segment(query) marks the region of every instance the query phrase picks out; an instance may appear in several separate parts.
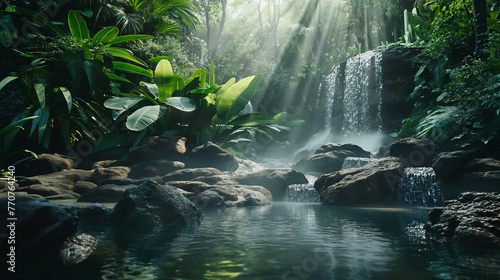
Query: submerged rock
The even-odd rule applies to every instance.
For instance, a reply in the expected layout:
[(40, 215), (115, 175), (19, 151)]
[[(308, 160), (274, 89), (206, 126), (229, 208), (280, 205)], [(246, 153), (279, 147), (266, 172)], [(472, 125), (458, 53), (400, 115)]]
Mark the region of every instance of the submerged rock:
[(156, 229), (160, 230), (168, 225), (174, 224), (178, 224), (182, 225), (199, 222), (202, 216), (201, 211), (190, 201), (179, 192), (167, 187), (163, 186), (152, 180), (149, 180), (140, 185), (126, 190), (122, 198), (115, 206), (111, 219), (111, 223), (115, 225), (130, 227), (141, 230), (144, 229)]
[[(12, 235), (12, 230), (15, 234), (15, 253), (21, 267), (29, 263), (28, 259), (34, 259), (41, 257), (51, 259), (52, 257), (55, 259), (65, 241), (76, 233), (78, 224), (78, 214), (80, 208), (76, 207), (57, 205), (48, 201), (48, 200), (24, 196), (16, 196), (13, 215), (8, 215), (13, 209), (9, 209), (8, 198), (0, 199), (0, 234), (6, 236)], [(7, 249), (10, 245), (3, 241), (0, 246), (2, 252), (9, 252)], [(12, 221), (6, 219), (15, 217), (17, 220)], [(2, 254), (3, 259), (7, 254)]]
[(383, 204), (396, 202), (397, 196), (397, 186), (404, 169), (403, 165), (399, 159), (394, 157), (386, 157), (378, 160), (356, 169), (347, 169), (323, 175), (315, 182), (314, 186), (320, 194), (321, 201), (326, 204), (339, 205)]
[(201, 209), (209, 207), (220, 207), (263, 206), (272, 204), (272, 200), (273, 200), (271, 192), (263, 187), (259, 186), (226, 185), (228, 186), (212, 186), (197, 195), (194, 199), (195, 204)]
[(447, 240), (460, 246), (488, 248), (500, 248), (500, 193), (464, 192), (455, 200), (451, 200), (447, 201), (444, 207), (435, 208), (429, 212), (429, 220), (425, 226), (426, 231), (433, 238), (437, 240)]
[(69, 238), (65, 241), (62, 247), (60, 254), (61, 262), (65, 265), (72, 265), (80, 263), (89, 257), (96, 248), (98, 243), (97, 239), (90, 235), (86, 234), (80, 234)]

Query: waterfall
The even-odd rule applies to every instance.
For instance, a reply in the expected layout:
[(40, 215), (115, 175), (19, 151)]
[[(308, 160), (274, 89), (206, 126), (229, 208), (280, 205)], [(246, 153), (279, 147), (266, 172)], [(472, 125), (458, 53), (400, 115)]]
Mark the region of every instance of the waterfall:
[(439, 206), (444, 204), (445, 199), (437, 183), (435, 173), (432, 167), (412, 167), (408, 168), (405, 168), (397, 189), (399, 203), (406, 205), (425, 206)]
[(381, 112), (382, 88), (382, 70), (381, 63), (382, 53), (375, 51), (370, 51), (351, 58), (344, 63), (337, 66), (327, 78), (325, 82), (326, 84), (324, 91), (326, 96), (322, 98), (324, 105), (321, 109), (320, 115), (325, 115), (325, 128), (331, 128), (334, 134), (341, 137), (343, 141), (349, 141), (366, 133), (380, 132), (382, 127)]
[(351, 157), (347, 157), (344, 161), (342, 165), (341, 169), (356, 168), (362, 167), (363, 166), (371, 162), (375, 161), (376, 160), (371, 158)]
[(319, 202), (320, 198), (319, 194), (314, 187), (314, 182), (316, 181), (317, 177), (309, 175), (305, 175), (309, 183), (305, 184), (297, 184), (289, 185), (287, 189), (284, 197), (284, 201), (293, 202)]

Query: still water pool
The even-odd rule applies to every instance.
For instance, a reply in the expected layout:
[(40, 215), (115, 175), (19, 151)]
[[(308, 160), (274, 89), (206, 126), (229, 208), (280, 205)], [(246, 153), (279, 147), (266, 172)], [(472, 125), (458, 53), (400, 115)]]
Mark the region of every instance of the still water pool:
[(275, 202), (272, 206), (204, 210), (205, 217), (199, 226), (161, 234), (143, 235), (125, 231), (117, 232), (101, 228), (82, 228), (87, 232), (98, 238), (100, 242), (97, 250), (89, 259), (75, 266), (58, 269), (49, 275), (51, 279), (283, 279), (293, 280), (316, 279), (500, 279), (500, 251), (461, 251), (448, 245), (438, 243), (426, 238), (423, 228), (429, 208), (352, 208), (327, 206), (316, 203), (295, 203)]

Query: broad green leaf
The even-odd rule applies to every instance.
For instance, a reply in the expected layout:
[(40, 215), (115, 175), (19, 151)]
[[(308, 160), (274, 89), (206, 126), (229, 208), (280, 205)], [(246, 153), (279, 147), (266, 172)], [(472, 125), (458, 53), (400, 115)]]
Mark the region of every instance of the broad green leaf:
[(50, 113), (49, 108), (40, 108), (41, 110), (38, 126), (38, 143), (41, 144), (43, 139), (43, 142), (44, 140), (43, 146), (47, 148), (48, 148), (48, 144), (49, 143), (45, 142), (49, 140), (45, 139), (50, 132), (50, 129), (46, 129), (48, 128)]
[(102, 29), (94, 36), (92, 41), (95, 43), (106, 44), (110, 42), (112, 40), (117, 36), (119, 32), (118, 28), (113, 26), (109, 26)]
[(130, 41), (139, 40), (153, 39), (155, 37), (148, 35), (144, 35), (137, 34), (133, 35), (129, 35), (119, 36), (107, 43), (110, 45), (117, 44)]
[(172, 89), (172, 85), (173, 71), (170, 62), (165, 59), (159, 62), (154, 72), (154, 76), (155, 82), (158, 88), (159, 97), (159, 101), (162, 102), (167, 98), (170, 97), (173, 91)]
[(253, 114), (249, 115), (246, 115), (238, 118), (228, 123), (229, 125), (238, 126), (248, 127), (251, 126), (256, 126), (266, 124), (273, 124), (278, 122), (277, 120), (272, 117), (268, 115), (260, 114)]
[(130, 97), (117, 97), (106, 100), (104, 103), (104, 106), (109, 109), (116, 110), (125, 110), (130, 108), (139, 102), (146, 99), (140, 97), (134, 98)]
[(166, 56), (157, 56), (159, 57), (154, 57), (146, 60), (145, 62), (149, 65), (153, 65), (159, 63), (161, 60), (166, 59), (170, 61), (174, 60), (170, 57)]
[(217, 114), (222, 120), (227, 122), (246, 106), (250, 99), (254, 96), (258, 89), (257, 87), (261, 79), (261, 75), (246, 77), (248, 78), (242, 79), (242, 80), (228, 88), (224, 85), (219, 92), (217, 96), (218, 102), (216, 108)]
[(127, 119), (126, 127), (130, 130), (135, 131), (142, 131), (162, 117), (167, 110), (167, 106), (155, 105), (153, 106), (146, 106), (139, 109), (130, 115)]
[(198, 86), (199, 87), (203, 88), (205, 87), (206, 75), (206, 71), (203, 69), (198, 69), (192, 74), (190, 78), (185, 81), (185, 83), (186, 85), (190, 83), (194, 80), (198, 78), (199, 83)]
[(5, 78), (0, 82), (0, 90), (7, 84), (14, 80), (18, 78), (17, 76), (9, 76)]
[(42, 26), (46, 28), (52, 35), (62, 37), (66, 36), (65, 32), (64, 32), (55, 25), (50, 21), (39, 13), (37, 13), (25, 8), (18, 8), (21, 13), (25, 15), (30, 19), (31, 19), (36, 22), (37, 22)]
[(159, 97), (158, 88), (156, 84), (144, 82), (140, 82), (140, 85), (148, 88), (149, 93), (150, 92), (157, 98)]
[(198, 88), (191, 91), (191, 93), (200, 94), (207, 94), (215, 92), (219, 87), (218, 85), (214, 85), (209, 88)]
[(166, 104), (184, 112), (191, 112), (195, 110), (196, 106), (195, 102), (191, 99), (186, 97), (170, 97), (165, 100)]
[(129, 80), (125, 78), (112, 73), (106, 73), (106, 74), (110, 80), (121, 81), (119, 82), (124, 82), (134, 85), (136, 85), (130, 81)]
[(184, 79), (179, 75), (175, 74), (173, 77), (172, 82), (172, 92), (176, 91), (180, 91), (184, 89), (185, 87)]
[(90, 40), (90, 36), (89, 31), (84, 19), (81, 16), (78, 12), (71, 10), (68, 14), (68, 22), (69, 28), (75, 42), (78, 41), (86, 40)]
[(132, 52), (130, 50), (122, 48), (112, 47), (108, 47), (104, 49), (107, 53), (113, 56), (118, 57), (132, 61), (145, 67), (149, 66), (145, 63), (145, 62), (138, 58), (134, 56)]
[(41, 108), (45, 107), (45, 98), (46, 100), (45, 91), (45, 85), (40, 83), (38, 83), (34, 85), (35, 91), (37, 95), (38, 100)]
[(123, 71), (124, 72), (133, 74), (142, 75), (151, 78), (153, 78), (153, 72), (151, 71), (135, 65), (127, 63), (115, 61), (112, 62), (112, 63), (115, 70)]
[(0, 139), (4, 138), (6, 135), (14, 131), (21, 129), (25, 122), (32, 119), (36, 119), (38, 117), (34, 116), (30, 116), (32, 117), (27, 117), (16, 121), (1, 129), (0, 132)]
[(68, 112), (71, 113), (72, 105), (72, 96), (70, 92), (67, 88), (63, 87), (59, 87), (64, 97), (68, 107)]

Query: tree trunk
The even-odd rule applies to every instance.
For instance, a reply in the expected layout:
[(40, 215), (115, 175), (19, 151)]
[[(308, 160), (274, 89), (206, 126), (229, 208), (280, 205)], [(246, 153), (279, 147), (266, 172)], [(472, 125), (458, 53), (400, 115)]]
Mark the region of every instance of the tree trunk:
[[(210, 19), (210, 0), (207, 0), (206, 3), (205, 10), (205, 14), (207, 33), (207, 45), (208, 55), (211, 56), (211, 38)], [(209, 57), (209, 61), (210, 60), (213, 58)]]
[(487, 7), (486, 0), (474, 0), (473, 3), (474, 6), (475, 22), (476, 44), (475, 53), (477, 59), (486, 59), (487, 57), (486, 45), (488, 37), (487, 32), (487, 18), (486, 9)]
[(218, 48), (220, 44), (220, 38), (222, 34), (225, 23), (227, 3), (227, 0), (221, 0), (222, 11), (220, 27), (214, 42), (211, 53), (211, 58), (215, 57), (217, 53)]

